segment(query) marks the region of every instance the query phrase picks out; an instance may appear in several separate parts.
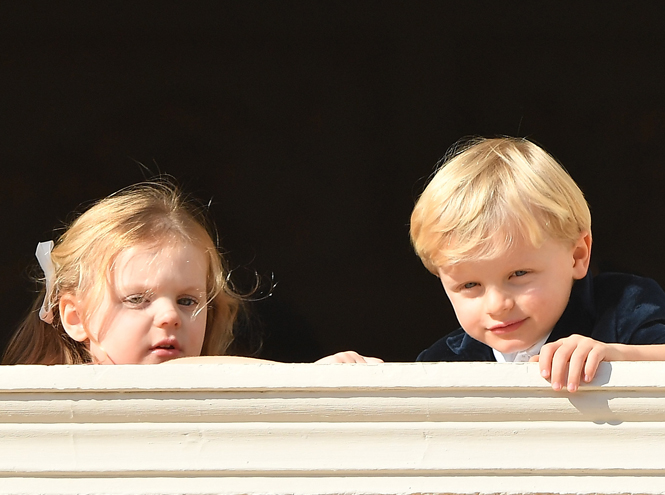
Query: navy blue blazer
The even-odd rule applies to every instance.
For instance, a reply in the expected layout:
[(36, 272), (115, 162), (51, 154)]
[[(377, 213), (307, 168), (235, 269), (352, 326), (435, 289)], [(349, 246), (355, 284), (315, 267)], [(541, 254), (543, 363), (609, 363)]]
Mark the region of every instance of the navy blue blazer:
[[(607, 343), (640, 344), (658, 344), (665, 343), (665, 292), (654, 280), (633, 275), (614, 273), (603, 273), (594, 277), (590, 274), (574, 283), (568, 304), (548, 339), (548, 343), (575, 334), (580, 334)], [(467, 335), (463, 330), (459, 328), (436, 342), (418, 356), (417, 361), (496, 361), (491, 348)]]

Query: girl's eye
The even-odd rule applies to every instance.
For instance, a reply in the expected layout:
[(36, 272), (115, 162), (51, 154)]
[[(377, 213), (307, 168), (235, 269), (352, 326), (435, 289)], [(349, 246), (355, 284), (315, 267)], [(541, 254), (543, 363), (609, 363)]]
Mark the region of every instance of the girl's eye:
[(478, 284), (475, 282), (470, 282), (465, 284), (461, 287), (464, 289), (471, 289), (477, 286)]
[(148, 301), (146, 300), (148, 299), (146, 294), (136, 294), (128, 296), (123, 301), (131, 305), (138, 306), (143, 304)]
[(198, 304), (198, 300), (192, 297), (182, 297), (177, 300), (178, 304), (186, 307), (197, 306)]
[(526, 275), (528, 272), (525, 270), (518, 270), (514, 272), (514, 276), (519, 277)]

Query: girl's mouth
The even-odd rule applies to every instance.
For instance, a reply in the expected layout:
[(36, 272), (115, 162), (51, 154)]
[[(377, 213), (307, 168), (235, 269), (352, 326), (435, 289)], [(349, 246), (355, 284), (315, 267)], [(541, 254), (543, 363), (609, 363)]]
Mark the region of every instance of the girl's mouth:
[(173, 339), (167, 339), (159, 342), (150, 349), (151, 353), (157, 356), (165, 358), (169, 358), (178, 357), (181, 353), (177, 340)]

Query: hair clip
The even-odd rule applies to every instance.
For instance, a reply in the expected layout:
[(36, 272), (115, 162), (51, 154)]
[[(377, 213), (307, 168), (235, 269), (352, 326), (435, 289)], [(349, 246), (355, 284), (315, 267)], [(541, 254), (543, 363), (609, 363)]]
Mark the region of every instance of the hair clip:
[(46, 290), (43, 303), (40, 309), (39, 314), (40, 319), (46, 323), (52, 324), (53, 320), (53, 313), (50, 301), (50, 296), (53, 289), (53, 281), (55, 272), (55, 268), (51, 256), (51, 252), (54, 246), (54, 242), (52, 240), (38, 243), (35, 255), (41, 268), (44, 273)]

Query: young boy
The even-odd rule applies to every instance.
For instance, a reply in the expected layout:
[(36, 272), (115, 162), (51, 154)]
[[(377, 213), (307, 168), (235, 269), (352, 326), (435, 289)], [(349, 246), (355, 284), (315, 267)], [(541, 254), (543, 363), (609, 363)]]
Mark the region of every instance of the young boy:
[(638, 345), (643, 344), (665, 344), (665, 293), (654, 280), (623, 274), (602, 274), (592, 278), (589, 269), (592, 240), (589, 208), (580, 189), (553, 157), (525, 138), (477, 139), (454, 153), (436, 173), (417, 202), (411, 217), (411, 239), (417, 253), (429, 271), (439, 277), (462, 327), (438, 341), (419, 355), (418, 361), (539, 361), (542, 376), (551, 380), (553, 389), (560, 390), (567, 384), (568, 391), (576, 391), (581, 380), (591, 381), (601, 361), (630, 360), (665, 360), (665, 345)]

